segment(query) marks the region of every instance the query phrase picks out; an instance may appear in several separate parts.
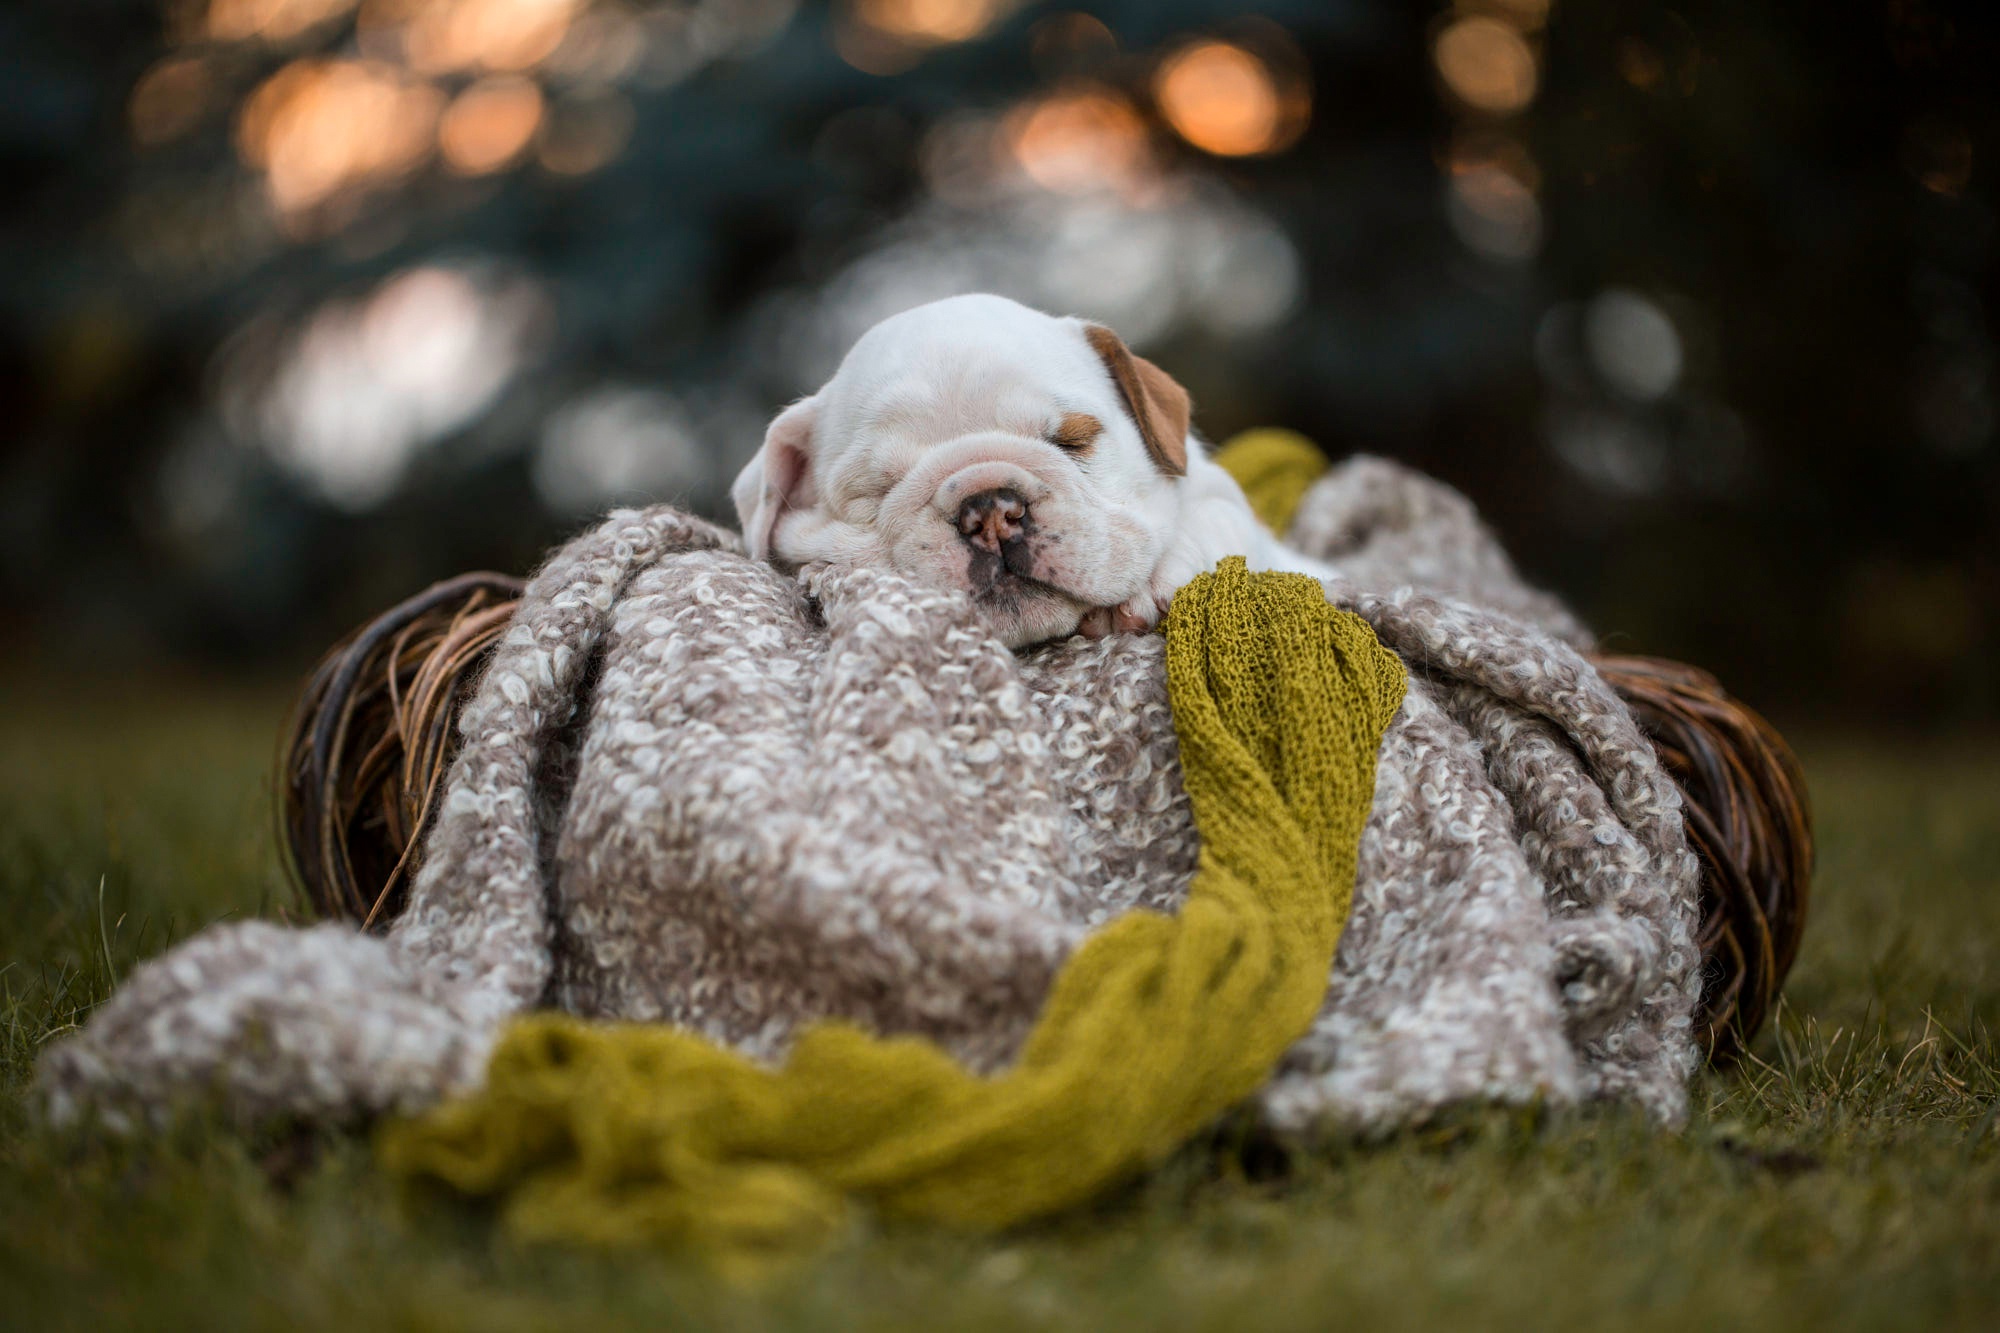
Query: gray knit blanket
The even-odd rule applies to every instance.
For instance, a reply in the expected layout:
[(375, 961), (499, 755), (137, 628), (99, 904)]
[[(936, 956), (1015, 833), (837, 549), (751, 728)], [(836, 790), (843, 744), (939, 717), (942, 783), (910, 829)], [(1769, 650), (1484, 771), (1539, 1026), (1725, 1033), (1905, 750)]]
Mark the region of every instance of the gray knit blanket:
[[(50, 1116), (130, 1128), (203, 1101), (247, 1122), (286, 1116), (341, 1123), (420, 1107), (476, 1086), (500, 1025), (533, 1007), (686, 1026), (759, 1058), (780, 1059), (801, 1024), (830, 1015), (933, 1039), (979, 1069), (1005, 1064), (1033, 1021), (1052, 975), (1093, 927), (1135, 906), (1172, 911), (1185, 894), (1200, 851), (1180, 779), (1159, 636), (1075, 639), (1015, 655), (990, 637), (965, 599), (879, 570), (814, 568), (793, 576), (746, 558), (736, 535), (668, 507), (618, 512), (557, 552), (535, 578), (460, 719), (461, 743), (406, 911), (383, 936), (336, 925), (217, 924), (141, 967), (77, 1034), (43, 1052), (38, 1081)], [(1525, 586), (1462, 496), (1380, 459), (1336, 467), (1308, 492), (1288, 539), (1340, 569), (1328, 597), (1363, 616), (1411, 669), (1408, 699), (1384, 738), (1351, 915), (1319, 1016), (1255, 1100), (1262, 1119), (1283, 1134), (1389, 1131), (1463, 1102), (1629, 1100), (1666, 1125), (1684, 1118), (1698, 989), (1697, 866), (1683, 835), (1679, 793), (1625, 707), (1577, 651), (1585, 632), (1555, 601)]]

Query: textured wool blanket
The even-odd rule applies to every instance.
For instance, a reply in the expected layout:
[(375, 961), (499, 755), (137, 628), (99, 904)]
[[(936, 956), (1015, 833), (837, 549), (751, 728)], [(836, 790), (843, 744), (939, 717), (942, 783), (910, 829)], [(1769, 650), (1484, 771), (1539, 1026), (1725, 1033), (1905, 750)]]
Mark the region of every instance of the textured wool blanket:
[(1176, 916), (1132, 910), (1096, 931), (1066, 960), (1016, 1061), (988, 1078), (973, 1073), (927, 1042), (823, 1022), (804, 1031), (777, 1070), (664, 1024), (592, 1024), (562, 1015), (518, 1021), (500, 1042), (480, 1093), (384, 1130), (381, 1155), (392, 1169), (503, 1202), (503, 1220), (524, 1237), (693, 1245), (729, 1261), (810, 1243), (832, 1229), (846, 1196), (863, 1196), (891, 1213), (991, 1230), (1077, 1203), (1162, 1158), (1257, 1088), (1317, 1014), (1349, 907), (1360, 838), (1370, 810), (1378, 745), (1405, 692), (1405, 670), (1357, 616), (1330, 608), (1319, 585), (1300, 574), (1248, 573), (1240, 556), (1178, 591), (1166, 621), (1167, 675), (1185, 786), (1203, 850), (1199, 869)]
[[(461, 744), (407, 909), (384, 936), (251, 922), (217, 925), (137, 970), (82, 1030), (43, 1054), (39, 1083), (52, 1116), (149, 1121), (190, 1100), (217, 1100), (231, 1115), (347, 1121), (421, 1109), (478, 1087), (505, 1020), (535, 1009), (675, 1024), (759, 1061), (777, 1061), (816, 1019), (931, 1040), (975, 1072), (1013, 1064), (1061, 968), (1094, 929), (1134, 908), (1178, 911), (1195, 874), (1200, 844), (1179, 763), (1160, 635), (1077, 639), (1013, 655), (990, 637), (964, 599), (880, 571), (815, 569), (795, 578), (745, 558), (736, 535), (662, 506), (618, 513), (559, 551), (537, 575), (460, 719)], [(1356, 458), (1315, 480), (1290, 517), (1288, 540), (1340, 569), (1326, 597), (1360, 616), (1411, 670), (1408, 694), (1382, 742), (1348, 923), (1315, 1018), (1251, 1099), (1263, 1121), (1285, 1134), (1393, 1130), (1457, 1102), (1630, 1100), (1666, 1124), (1684, 1116), (1698, 975), (1696, 864), (1683, 835), (1679, 794), (1624, 706), (1577, 651), (1585, 632), (1556, 602), (1525, 586), (1462, 496), (1392, 463)]]

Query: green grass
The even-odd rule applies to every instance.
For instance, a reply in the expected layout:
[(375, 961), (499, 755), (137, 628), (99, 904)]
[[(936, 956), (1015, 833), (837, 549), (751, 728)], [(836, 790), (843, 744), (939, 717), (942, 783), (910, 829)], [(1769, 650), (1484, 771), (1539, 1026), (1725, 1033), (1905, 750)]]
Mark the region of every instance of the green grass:
[(1783, 1021), (1740, 1072), (1702, 1077), (1686, 1134), (1663, 1136), (1618, 1110), (1546, 1117), (1478, 1112), (1383, 1144), (1338, 1146), (1282, 1163), (1227, 1142), (1203, 1144), (1097, 1208), (994, 1241), (864, 1224), (832, 1254), (754, 1290), (732, 1287), (669, 1255), (577, 1253), (513, 1248), (475, 1214), (406, 1210), (371, 1170), (364, 1142), (341, 1138), (249, 1140), (196, 1123), (149, 1143), (120, 1144), (49, 1132), (34, 1123), (26, 1096), (36, 1050), (79, 1021), (136, 962), (224, 915), (277, 914), (290, 902), (272, 847), (264, 771), (282, 700), (98, 689), (66, 697), (13, 687), (0, 726), (0, 1327), (105, 1328), (974, 1327), (1166, 1328), (1473, 1327), (1996, 1327), (2000, 1313), (2000, 756), (1969, 747), (1808, 746), (1823, 847), (1816, 908)]

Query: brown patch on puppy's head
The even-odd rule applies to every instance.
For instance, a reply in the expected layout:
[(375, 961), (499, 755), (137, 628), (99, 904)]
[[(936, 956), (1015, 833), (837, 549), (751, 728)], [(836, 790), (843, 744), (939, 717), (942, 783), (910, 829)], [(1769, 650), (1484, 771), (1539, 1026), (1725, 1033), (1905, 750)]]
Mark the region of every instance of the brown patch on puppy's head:
[(1185, 389), (1157, 365), (1131, 352), (1115, 332), (1101, 325), (1085, 324), (1085, 336), (1110, 373), (1155, 463), (1170, 476), (1184, 476), (1187, 468), (1186, 439), (1191, 419), (1191, 401)]

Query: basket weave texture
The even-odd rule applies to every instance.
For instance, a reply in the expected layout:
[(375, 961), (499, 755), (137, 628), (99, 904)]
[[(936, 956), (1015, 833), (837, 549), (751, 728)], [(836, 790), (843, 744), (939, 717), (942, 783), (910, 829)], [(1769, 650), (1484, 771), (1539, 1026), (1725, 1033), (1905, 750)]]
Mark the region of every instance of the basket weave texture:
[(447, 770), (456, 711), (488, 649), (504, 630), (524, 587), (522, 579), (482, 571), (442, 581), (365, 623), (336, 644), (311, 672), (290, 717), (281, 746), (276, 790), (289, 868), (319, 916), (356, 921), (365, 929), (383, 929), (404, 907), (411, 865)]
[[(471, 573), (441, 582), (362, 625), (334, 646), (309, 676), (281, 742), (277, 791), (285, 848), (294, 878), (316, 914), (381, 931), (403, 909), (415, 858), (449, 765), (455, 716), (489, 648), (506, 629), (523, 581), (497, 573)], [(1814, 852), (1806, 784), (1796, 758), (1777, 731), (1702, 670), (1671, 661), (1635, 656), (1597, 656), (1593, 663), (1633, 712), (1684, 794), (1687, 834), (1701, 864), (1703, 995), (1694, 1019), (1712, 1063), (1740, 1056), (1766, 1020), (1793, 962), (1806, 919)]]

